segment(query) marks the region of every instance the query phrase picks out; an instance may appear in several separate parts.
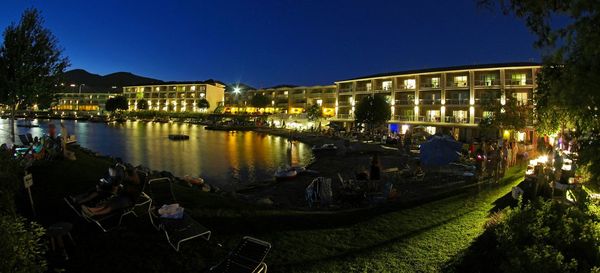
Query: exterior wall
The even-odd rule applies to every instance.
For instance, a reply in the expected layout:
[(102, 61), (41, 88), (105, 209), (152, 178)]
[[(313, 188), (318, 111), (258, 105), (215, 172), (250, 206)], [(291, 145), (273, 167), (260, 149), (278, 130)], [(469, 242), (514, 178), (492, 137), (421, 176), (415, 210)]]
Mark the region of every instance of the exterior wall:
[[(201, 83), (193, 83), (175, 84), (148, 85), (140, 86), (129, 86), (123, 87), (123, 94), (128, 100), (130, 110), (137, 110), (137, 104), (141, 99), (148, 101), (148, 110), (179, 112), (200, 112), (204, 111), (211, 112), (215, 110), (224, 99), (224, 86), (218, 84), (214, 85)], [(209, 108), (205, 110), (197, 107), (197, 103), (202, 99), (206, 99), (209, 103)]]
[(335, 121), (352, 121), (355, 104), (364, 96), (375, 94), (380, 94), (386, 96), (392, 106), (392, 119), (388, 122), (392, 124), (421, 125), (435, 127), (464, 128), (475, 128), (484, 116), (484, 107), (488, 102), (499, 101), (503, 104), (508, 100), (514, 99), (520, 104), (525, 104), (533, 107), (532, 99), (535, 88), (535, 77), (541, 66), (517, 66), (513, 67), (504, 67), (439, 71), (432, 71), (425, 73), (389, 75), (384, 77), (364, 78), (336, 82), (337, 90), (337, 104)]
[(58, 93), (59, 98), (58, 103), (50, 108), (55, 111), (74, 111), (93, 112), (104, 111), (106, 101), (110, 98), (114, 97), (119, 94), (109, 93)]
[[(305, 112), (308, 107), (314, 104), (320, 104), (323, 110), (324, 117), (332, 117), (335, 115), (336, 95), (336, 85), (328, 85), (326, 86), (312, 86), (290, 87), (271, 88), (254, 90), (250, 90), (242, 94), (229, 94), (228, 104), (226, 104), (226, 112), (232, 113), (241, 112), (248, 112), (252, 113), (257, 112), (277, 113), (300, 114)], [(257, 94), (264, 95), (271, 102), (269, 106), (262, 109), (257, 109), (251, 106), (252, 97)]]

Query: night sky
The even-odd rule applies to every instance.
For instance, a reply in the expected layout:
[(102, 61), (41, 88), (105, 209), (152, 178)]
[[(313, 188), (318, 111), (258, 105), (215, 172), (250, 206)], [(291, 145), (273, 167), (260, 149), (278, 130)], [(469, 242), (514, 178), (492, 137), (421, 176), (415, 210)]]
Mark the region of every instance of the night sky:
[(448, 1), (327, 1), (289, 0), (257, 1), (250, 0), (228, 1), (123, 1), (49, 1), (3, 0), (0, 10), (0, 29), (18, 21), (22, 12), (28, 7), (35, 7), (41, 10), (46, 22), (45, 26), (52, 30), (73, 65), (69, 69), (80, 68), (101, 75), (121, 71), (164, 80), (201, 80), (212, 78), (229, 83), (243, 82), (259, 88), (282, 84), (308, 85), (331, 84), (336, 80), (377, 73), (414, 69), (486, 63), (525, 61), (540, 61), (540, 52), (531, 46), (534, 39), (521, 21), (500, 12), (478, 8), (474, 0)]

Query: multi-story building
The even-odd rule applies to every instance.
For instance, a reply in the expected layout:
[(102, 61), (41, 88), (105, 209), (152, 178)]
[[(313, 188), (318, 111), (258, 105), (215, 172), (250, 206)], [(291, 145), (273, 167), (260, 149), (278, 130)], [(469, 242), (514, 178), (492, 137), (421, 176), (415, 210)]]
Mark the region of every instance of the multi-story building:
[(104, 110), (107, 99), (117, 96), (119, 94), (111, 93), (60, 93), (57, 94), (59, 98), (57, 104), (52, 106), (51, 109), (55, 111), (82, 112), (96, 112)]
[[(207, 81), (203, 82), (170, 82), (162, 84), (134, 86), (127, 86), (123, 87), (123, 95), (127, 98), (130, 110), (137, 110), (138, 101), (142, 100), (146, 100), (148, 104), (148, 110), (182, 112), (200, 112), (204, 111), (209, 112), (215, 110), (218, 106), (223, 104), (225, 85), (212, 81)], [(202, 108), (197, 104), (204, 99), (208, 100), (209, 108)]]
[(532, 105), (532, 100), (535, 87), (535, 77), (541, 66), (536, 63), (505, 63), (499, 64), (462, 66), (432, 69), (413, 70), (373, 75), (334, 82), (337, 86), (337, 103), (335, 120), (351, 125), (356, 103), (366, 96), (376, 94), (380, 94), (386, 97), (391, 106), (392, 118), (389, 122), (391, 130), (405, 130), (412, 125), (420, 125), (427, 127), (428, 131), (433, 132), (437, 129), (446, 128), (452, 130), (454, 134), (462, 139), (470, 139), (479, 122), (482, 118), (492, 114), (483, 107), (490, 102), (497, 101), (504, 105), (507, 100), (515, 100), (518, 105)]
[[(314, 105), (320, 105), (325, 117), (332, 117), (335, 115), (336, 89), (336, 85), (327, 85), (323, 86), (279, 86), (271, 88), (267, 88), (247, 91), (242, 93), (229, 93), (231, 104), (226, 106), (226, 111), (231, 113), (242, 112), (259, 112), (263, 111), (267, 113), (278, 113), (299, 114), (304, 113), (309, 106)], [(252, 108), (251, 101), (253, 96), (258, 94), (263, 95), (270, 101), (270, 105), (262, 109)]]

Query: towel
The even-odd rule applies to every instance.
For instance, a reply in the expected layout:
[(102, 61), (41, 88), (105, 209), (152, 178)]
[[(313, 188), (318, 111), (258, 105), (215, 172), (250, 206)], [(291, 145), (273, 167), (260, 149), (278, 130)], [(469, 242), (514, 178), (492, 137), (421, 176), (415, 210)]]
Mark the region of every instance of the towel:
[(183, 218), (184, 208), (178, 205), (180, 204), (176, 203), (175, 204), (163, 205), (158, 211), (159, 214), (161, 218), (178, 219), (179, 219)]

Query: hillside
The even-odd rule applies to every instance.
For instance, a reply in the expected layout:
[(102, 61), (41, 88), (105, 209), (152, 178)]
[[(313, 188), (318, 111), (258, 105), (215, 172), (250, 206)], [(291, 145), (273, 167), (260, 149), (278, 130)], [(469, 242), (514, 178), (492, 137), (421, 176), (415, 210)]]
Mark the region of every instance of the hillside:
[[(90, 73), (82, 69), (76, 69), (65, 72), (64, 77), (66, 86), (74, 90), (66, 90), (75, 92), (79, 91), (79, 85), (81, 85), (81, 92), (121, 92), (121, 87), (129, 85), (137, 85), (161, 83), (164, 81), (156, 79), (139, 76), (128, 72), (118, 72), (102, 76), (97, 74)], [(70, 84), (75, 84), (75, 87), (71, 87)]]

